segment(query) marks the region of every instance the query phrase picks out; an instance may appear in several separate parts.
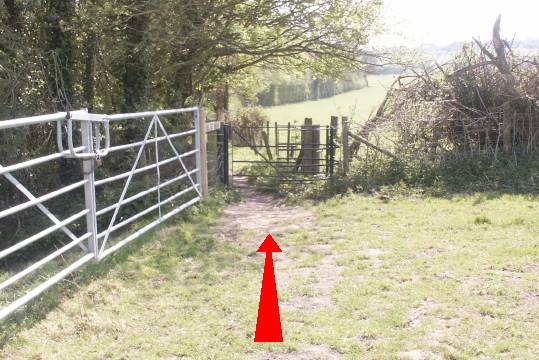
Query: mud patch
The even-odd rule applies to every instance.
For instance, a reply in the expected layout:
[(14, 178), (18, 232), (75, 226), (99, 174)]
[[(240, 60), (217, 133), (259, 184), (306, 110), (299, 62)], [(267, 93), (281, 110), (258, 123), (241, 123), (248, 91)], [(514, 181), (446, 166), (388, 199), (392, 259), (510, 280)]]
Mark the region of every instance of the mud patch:
[(424, 357), (422, 350), (411, 350), (409, 351), (405, 351), (397, 353), (397, 359), (402, 360), (418, 360), (425, 359), (425, 355)]
[(332, 302), (329, 298), (324, 296), (322, 297), (300, 296), (299, 297), (295, 297), (287, 301), (281, 302), (280, 307), (282, 312), (299, 311), (309, 312), (313, 312), (330, 308), (334, 306)]
[(409, 315), (408, 320), (407, 327), (414, 329), (420, 325), (423, 318), (434, 310), (436, 306), (436, 304), (430, 301), (426, 300), (422, 301), (420, 305), (412, 310)]
[[(248, 186), (245, 179), (235, 179), (235, 184), (238, 188), (242, 196), (242, 201), (238, 203), (230, 205), (225, 209), (221, 223), (218, 228), (218, 234), (221, 239), (225, 241), (237, 243), (241, 241), (243, 246), (248, 247), (256, 247), (261, 242), (262, 238), (265, 234), (270, 233), (277, 237), (283, 233), (296, 231), (302, 229), (301, 224), (308, 224), (313, 222), (316, 217), (313, 213), (300, 207), (289, 207), (280, 200), (270, 195), (257, 193)], [(245, 234), (254, 234), (246, 239)]]

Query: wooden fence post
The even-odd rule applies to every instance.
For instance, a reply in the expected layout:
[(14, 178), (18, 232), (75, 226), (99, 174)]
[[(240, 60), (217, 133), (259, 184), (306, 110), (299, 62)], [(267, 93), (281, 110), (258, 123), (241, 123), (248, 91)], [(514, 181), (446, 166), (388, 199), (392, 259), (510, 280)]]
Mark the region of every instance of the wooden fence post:
[(338, 116), (331, 116), (330, 124), (330, 128), (331, 127), (335, 129), (335, 133), (337, 136), (338, 124)]
[(321, 142), (320, 135), (320, 125), (312, 125), (312, 130), (311, 141), (312, 139), (311, 148), (311, 170), (310, 168), (311, 175), (317, 174), (320, 170), (320, 140)]
[(342, 136), (341, 134), (342, 139), (341, 141), (342, 145), (343, 167), (342, 169), (344, 174), (347, 174), (349, 170), (350, 155), (349, 140), (349, 126), (348, 117), (344, 116), (342, 118)]
[(291, 140), (291, 136), (290, 130), (291, 132), (291, 127), (290, 122), (288, 122), (287, 127), (287, 146), (286, 151), (287, 163), (288, 165), (290, 161), (290, 157), (292, 157), (291, 144), (290, 146)]
[(312, 159), (313, 158), (312, 153), (313, 134), (312, 127), (312, 118), (304, 118), (304, 124), (301, 128), (301, 147), (299, 159), (300, 159), (301, 171), (304, 173), (312, 171), (311, 169)]
[(201, 186), (201, 192), (203, 197), (209, 195), (208, 178), (207, 150), (206, 127), (206, 116), (204, 111), (200, 111), (199, 121), (198, 128), (200, 132), (200, 164)]

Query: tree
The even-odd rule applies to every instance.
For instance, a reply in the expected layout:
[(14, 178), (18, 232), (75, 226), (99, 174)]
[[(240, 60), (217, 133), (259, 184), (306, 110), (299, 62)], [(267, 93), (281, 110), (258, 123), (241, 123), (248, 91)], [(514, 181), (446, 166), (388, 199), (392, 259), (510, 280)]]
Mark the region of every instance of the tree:
[[(175, 85), (184, 90), (190, 87), (197, 92), (205, 92), (215, 88), (225, 86), (229, 77), (251, 67), (275, 67), (287, 70), (312, 69), (318, 74), (335, 75), (360, 66), (369, 37), (375, 29), (380, 4), (378, 0), (360, 2), (352, 0), (315, 0), (306, 2), (302, 0), (241, 0), (203, 1), (190, 0), (181, 2), (164, 1), (159, 5), (164, 10), (155, 14), (153, 21), (155, 33), (168, 35), (155, 37), (153, 45), (165, 56), (159, 56), (163, 61), (158, 67), (163, 74), (173, 73), (172, 78), (184, 77), (181, 85), (176, 81)], [(180, 27), (170, 23), (179, 20)], [(171, 19), (170, 14), (177, 15)]]
[(45, 12), (43, 16), (44, 51), (43, 52), (47, 85), (50, 93), (50, 100), (54, 109), (72, 109), (76, 105), (74, 86), (75, 88), (75, 43), (73, 27), (73, 19), (75, 15), (75, 0), (49, 0), (45, 2)]
[(310, 69), (318, 74), (333, 75), (360, 66), (369, 37), (376, 28), (380, 0), (160, 0), (46, 0), (26, 3), (21, 0), (5, 0), (0, 7), (0, 86), (8, 91), (0, 95), (0, 108), (10, 109), (11, 114), (21, 111), (25, 114), (67, 109), (84, 105), (101, 112), (128, 111), (152, 107), (177, 107), (206, 101), (214, 89), (225, 95), (227, 86), (252, 76), (252, 68), (277, 68), (289, 71)]

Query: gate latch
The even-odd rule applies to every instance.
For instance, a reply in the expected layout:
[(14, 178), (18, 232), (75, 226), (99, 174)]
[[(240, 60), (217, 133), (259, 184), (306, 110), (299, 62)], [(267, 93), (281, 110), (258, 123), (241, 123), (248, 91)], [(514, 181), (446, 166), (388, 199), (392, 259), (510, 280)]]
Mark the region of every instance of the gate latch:
[[(89, 158), (99, 159), (104, 156), (108, 155), (110, 146), (110, 126), (109, 121), (105, 115), (88, 113), (87, 110), (77, 110), (79, 111), (67, 112), (65, 121), (67, 122), (67, 139), (69, 154), (66, 154), (67, 157), (82, 159), (91, 159)], [(73, 141), (73, 121), (90, 122), (89, 128), (91, 131), (93, 125), (93, 134), (94, 144), (89, 144), (94, 147), (90, 149), (87, 147), (75, 148)], [(63, 140), (63, 132), (62, 119), (57, 122), (57, 143), (60, 153), (64, 153)], [(101, 150), (101, 124), (104, 128), (105, 147)], [(87, 135), (83, 129), (83, 136)]]

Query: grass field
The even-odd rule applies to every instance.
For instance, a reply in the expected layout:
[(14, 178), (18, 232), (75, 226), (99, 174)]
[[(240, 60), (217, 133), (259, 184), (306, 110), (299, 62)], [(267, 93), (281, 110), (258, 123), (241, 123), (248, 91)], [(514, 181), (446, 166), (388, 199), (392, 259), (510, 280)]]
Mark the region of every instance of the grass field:
[[(45, 318), (20, 331), (0, 353), (1, 358), (11, 359), (395, 359), (536, 359), (539, 352), (539, 230), (537, 223), (538, 201), (532, 197), (486, 193), (448, 198), (412, 197), (381, 199), (374, 196), (349, 195), (296, 209), (274, 205), (272, 212), (264, 213), (271, 205), (262, 200), (254, 212), (249, 201), (239, 204), (219, 223), (222, 212), (220, 206), (203, 207), (189, 223), (173, 223), (159, 231), (139, 249), (128, 248), (113, 257), (109, 272), (92, 277), (70, 298), (63, 299), (57, 308), (45, 314)], [(270, 227), (284, 252), (275, 256), (278, 287), (285, 343), (280, 344), (254, 344), (253, 337), (264, 257), (253, 252), (266, 227)]]
[(265, 112), (269, 117), (272, 122), (286, 123), (291, 122), (302, 123), (305, 117), (313, 118), (313, 123), (322, 125), (329, 124), (331, 115), (340, 116), (349, 116), (355, 123), (361, 123), (365, 121), (373, 110), (378, 106), (385, 96), (387, 90), (394, 80), (394, 75), (368, 75), (369, 87), (358, 90), (347, 92), (330, 98), (313, 101), (269, 107), (264, 108)]
[[(340, 195), (323, 202), (303, 202), (295, 208), (271, 197), (244, 191), (242, 201), (227, 205), (219, 194), (157, 230), (116, 253), (99, 266), (91, 266), (49, 291), (11, 321), (0, 326), (3, 343), (0, 358), (11, 359), (184, 359), (312, 360), (321, 359), (536, 359), (539, 351), (539, 230), (537, 226), (538, 200), (535, 196), (490, 192), (432, 196), (416, 191)], [(284, 340), (283, 344), (255, 344), (253, 340), (264, 258), (254, 251), (267, 232), (272, 232), (284, 252), (274, 255)], [(365, 116), (383, 96), (384, 86), (375, 87), (371, 77), (371, 87), (320, 101), (269, 108), (273, 120), (285, 116), (313, 117), (315, 122), (323, 123), (331, 115), (351, 115), (344, 109), (358, 109), (355, 116)]]

